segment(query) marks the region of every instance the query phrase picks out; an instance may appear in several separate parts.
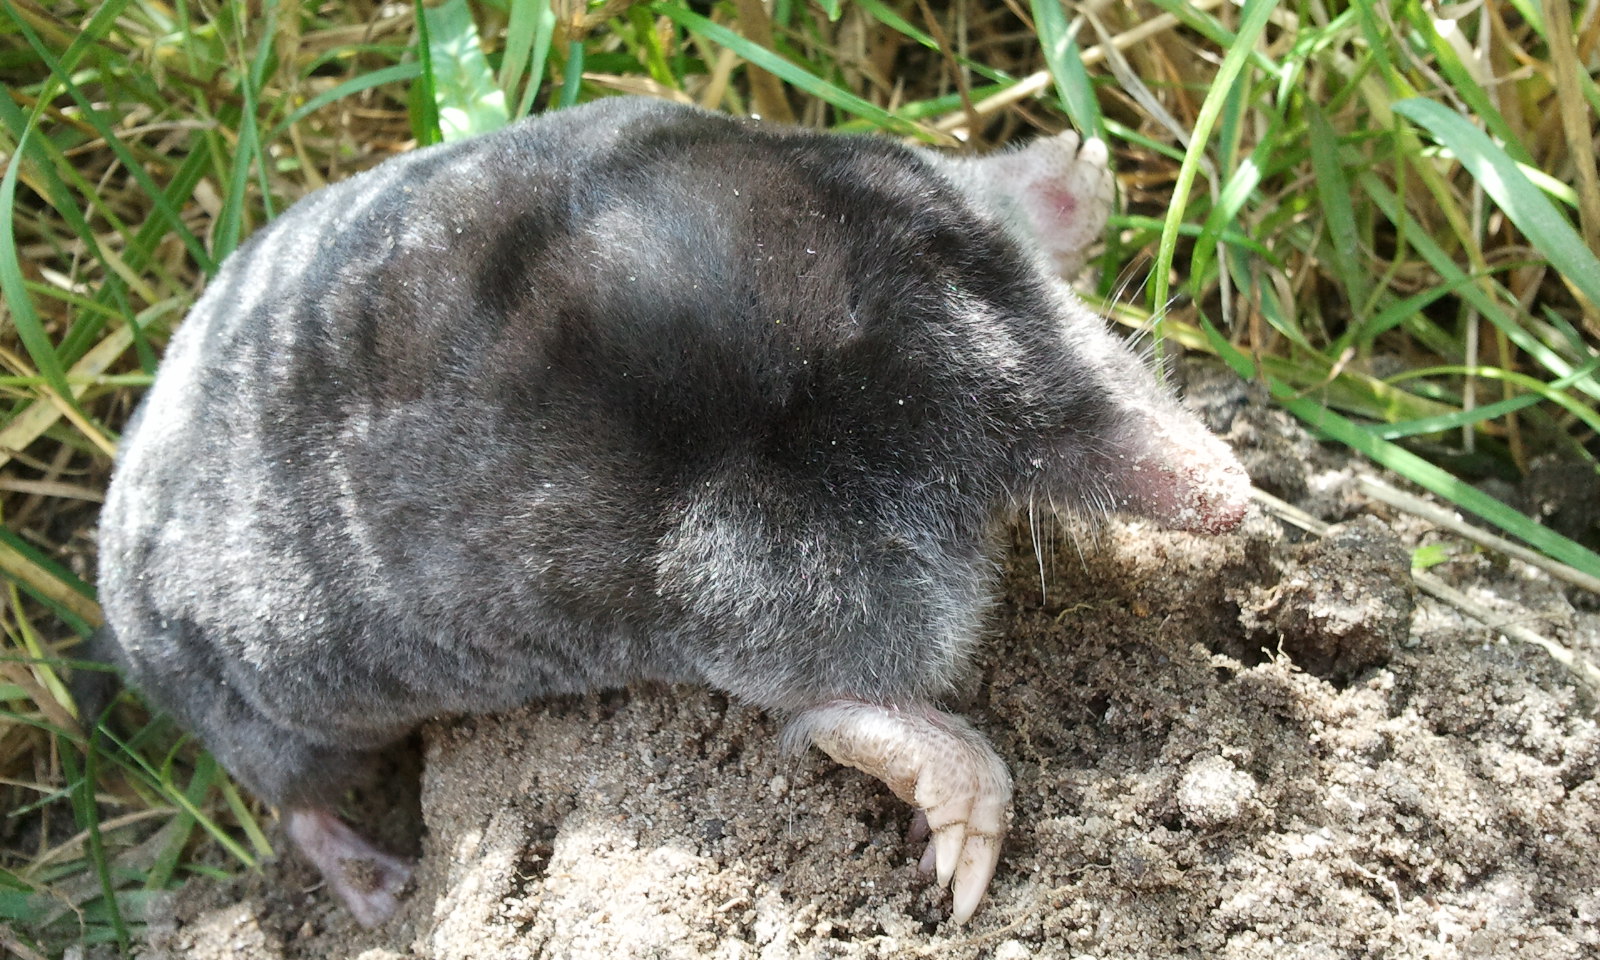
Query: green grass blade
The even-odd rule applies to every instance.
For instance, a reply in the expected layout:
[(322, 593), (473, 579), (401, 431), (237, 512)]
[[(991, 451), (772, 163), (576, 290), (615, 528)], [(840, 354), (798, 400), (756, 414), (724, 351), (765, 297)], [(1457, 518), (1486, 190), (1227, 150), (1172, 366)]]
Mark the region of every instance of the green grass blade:
[(1578, 381), (1591, 377), (1600, 366), (1599, 355), (1564, 377), (1548, 383), (1518, 372), (1495, 367), (1465, 367), (1453, 365), (1415, 369), (1389, 379), (1389, 383), (1399, 383), (1406, 380), (1439, 376), (1466, 376), (1508, 382), (1540, 399), (1559, 405), (1594, 433), (1600, 433), (1600, 414), (1567, 394), (1566, 390)]
[[(894, 112), (895, 116), (914, 121), (962, 109), (963, 102), (959, 91), (942, 96), (908, 102), (898, 107)], [(860, 119), (848, 119), (837, 124), (833, 129), (842, 133), (870, 133), (878, 129), (872, 122)], [(999, 94), (1015, 83), (1009, 80), (1004, 83), (974, 88), (970, 91), (970, 97), (973, 101)]]
[(1443, 30), (1460, 28), (1460, 21), (1441, 19), (1438, 13), (1419, 4), (1406, 4), (1403, 8), (1413, 27), (1413, 36), (1425, 44), (1433, 55), (1435, 63), (1449, 84), (1451, 91), (1465, 103), (1475, 117), (1483, 122), (1490, 132), (1509, 148), (1515, 160), (1531, 165), (1533, 161), (1514, 131), (1486, 92), (1459, 57), (1455, 48), (1446, 39)]
[(1361, 246), (1349, 184), (1338, 156), (1339, 148), (1338, 138), (1321, 108), (1314, 103), (1307, 103), (1310, 152), (1316, 189), (1327, 228), (1325, 247), (1342, 284), (1353, 315), (1361, 311), (1371, 296), (1370, 276), (1359, 261)]
[(1570, 355), (1576, 357), (1581, 357), (1590, 353), (1591, 349), (1582, 334), (1550, 304), (1542, 304), (1541, 313), (1553, 331), (1561, 337)]
[(1152, 273), (1150, 301), (1156, 313), (1156, 337), (1160, 338), (1162, 321), (1169, 294), (1171, 268), (1180, 234), (1179, 230), (1210, 134), (1226, 101), (1228, 92), (1249, 58), (1278, 0), (1246, 0), (1237, 34), (1222, 63), (1198, 114), (1187, 150), (1176, 181)]
[[(94, 261), (106, 262), (99, 238), (78, 210), (75, 189), (124, 242), (121, 258), (129, 271), (166, 276), (155, 253), (169, 233), (160, 217), (150, 217), (134, 231), (126, 226), (92, 184), (85, 180), (62, 149), (47, 136), (27, 139), (37, 175), (44, 177), (50, 202)], [(77, 362), (95, 345), (109, 316), (129, 318), (135, 313), (127, 298), (128, 288), (122, 277), (110, 272), (93, 295), (97, 308), (79, 313), (69, 332), (56, 344), (63, 367)], [(163, 191), (168, 203), (175, 205), (191, 195), (204, 173), (210, 150), (198, 149), (188, 155)], [(0, 117), (18, 140), (29, 123), (7, 98), (0, 98)], [(131, 327), (138, 356), (146, 370), (154, 371), (156, 357), (137, 322)]]
[(1105, 126), (1095, 91), (1083, 64), (1081, 51), (1060, 0), (1031, 0), (1031, 9), (1045, 58), (1065, 110), (1074, 127), (1087, 136), (1106, 138)]
[(645, 67), (649, 76), (664, 88), (672, 90), (681, 89), (681, 84), (668, 62), (665, 48), (655, 27), (655, 19), (647, 7), (635, 6), (628, 10), (628, 21), (634, 35), (629, 40), (631, 49)]
[(415, 22), (417, 35), (415, 47), (421, 68), (417, 81), (411, 86), (408, 96), (409, 113), (414, 133), (420, 145), (428, 145), (440, 142), (442, 138), (437, 102), (435, 66), (433, 62), (433, 51), (428, 28), (429, 21), (422, 0), (414, 0)]
[(250, 842), (257, 856), (263, 859), (271, 858), (274, 852), (256, 817), (250, 810), (232, 781), (226, 777), (221, 777), (218, 786), (230, 811)]
[(512, 0), (499, 81), (500, 88), (510, 97), (521, 79), (523, 92), (511, 117), (519, 118), (529, 114), (542, 83), (549, 52), (553, 40), (556, 18), (549, 0)]
[[(181, 861), (184, 849), (188, 844), (196, 825), (193, 817), (184, 811), (179, 811), (174, 817), (169, 828), (172, 832), (172, 836), (162, 849), (146, 874), (143, 883), (146, 889), (165, 889), (171, 882)], [(217, 769), (214, 759), (207, 753), (202, 753), (197, 760), (194, 772), (184, 792), (190, 803), (197, 807), (204, 802), (205, 798), (217, 776)]]
[(49, 608), (80, 635), (86, 636), (101, 619), (92, 588), (68, 570), (8, 528), (0, 526), (0, 572)]
[(353, 78), (308, 100), (278, 123), (264, 139), (265, 143), (274, 143), (285, 134), (290, 127), (331, 103), (360, 92), (388, 84), (415, 80), (422, 75), (422, 64), (418, 62), (392, 65)]
[[(103, 260), (99, 239), (79, 210), (76, 200), (56, 169), (58, 165), (71, 166), (47, 136), (27, 139), (28, 157), (37, 176), (44, 181), (46, 196), (53, 210), (60, 215), (73, 235), (83, 242), (89, 258), (95, 261)], [(55, 347), (62, 367), (70, 366), (86, 351), (110, 317), (103, 315), (80, 316), (79, 320)], [(0, 97), (0, 122), (10, 129), (21, 153), (22, 142), (30, 121), (9, 97)], [(108, 299), (121, 298), (125, 286), (121, 278), (113, 275), (107, 278), (97, 296)], [(112, 311), (112, 316), (124, 316), (127, 310)], [(7, 303), (15, 302), (7, 295)]]
[(65, 743), (59, 753), (66, 778), (71, 787), (71, 800), (75, 819), (79, 828), (88, 834), (87, 854), (101, 887), (103, 902), (114, 931), (116, 940), (123, 955), (127, 955), (130, 945), (129, 932), (121, 913), (100, 828), (99, 817), (95, 796), (97, 751), (91, 746), (84, 756), (84, 765), (80, 769), (76, 745)]
[(1585, 246), (1579, 235), (1521, 171), (1505, 151), (1458, 114), (1433, 101), (1413, 97), (1395, 104), (1395, 111), (1423, 127), (1449, 149), (1541, 254), (1595, 305), (1600, 306), (1600, 259)]
[[(1239, 33), (1233, 32), (1212, 14), (1200, 9), (1187, 0), (1151, 0), (1153, 5), (1171, 15), (1222, 49), (1231, 51), (1240, 43), (1244, 33), (1243, 24)], [(1281, 79), (1285, 70), (1261, 51), (1255, 50), (1253, 42), (1244, 44), (1248, 49), (1246, 55), (1257, 69), (1270, 78)]]
[(537, 94), (542, 84), (550, 51), (554, 41), (556, 17), (549, 5), (549, 0), (539, 0), (540, 14), (534, 37), (533, 60), (528, 72), (528, 79), (521, 99), (518, 104), (517, 117), (525, 116), (530, 113)]
[(1571, 209), (1578, 209), (1579, 199), (1577, 191), (1544, 171), (1518, 161), (1517, 167), (1520, 172), (1549, 196), (1561, 202)]
[(65, 371), (55, 347), (34, 309), (31, 297), (27, 292), (15, 238), (14, 216), (16, 189), (21, 166), (27, 154), (27, 142), (34, 129), (31, 125), (24, 132), (0, 180), (0, 290), (4, 295), (12, 323), (27, 353), (50, 388), (62, 402), (75, 405), (72, 392), (66, 381)]
[[(1273, 263), (1277, 261), (1276, 255), (1256, 238), (1230, 227), (1224, 227), (1216, 231), (1212, 238), (1248, 251), (1266, 262)], [(1122, 214), (1109, 217), (1109, 224), (1115, 229), (1133, 229), (1155, 236), (1164, 228), (1164, 220), (1138, 214)], [(1178, 229), (1181, 236), (1198, 238), (1205, 237), (1210, 222), (1206, 225), (1187, 223), (1180, 224)]]
[[(1263, 142), (1231, 173), (1219, 193), (1216, 202), (1197, 234), (1197, 240), (1191, 262), (1191, 274), (1198, 278), (1209, 278), (1218, 247), (1230, 225), (1254, 195), (1263, 178), (1263, 168), (1272, 149), (1270, 142)], [(1269, 256), (1268, 260), (1277, 261), (1276, 257)]]
[(112, 18), (127, 4), (127, 0), (108, 3), (97, 12), (92, 22), (59, 59), (53, 55), (23, 18), (16, 14), (8, 1), (6, 9), (48, 71), (53, 81), (66, 91), (76, 104), (81, 116), (105, 142), (152, 201), (166, 228), (181, 241), (194, 259), (209, 274), (215, 272), (216, 262), (185, 224), (177, 207), (155, 183), (149, 173), (113, 130), (103, 114), (73, 78), (72, 70), (86, 47), (81, 45), (85, 39), (94, 35), (93, 24), (101, 23), (103, 15), (110, 11)]
[[(192, 817), (198, 825), (245, 867), (253, 869), (259, 861), (255, 857), (201, 810), (171, 780), (171, 758), (182, 745), (183, 740), (174, 746), (166, 762), (159, 767), (154, 764), (140, 752), (140, 745), (135, 741), (123, 742), (102, 727), (101, 734), (118, 748), (117, 758), (120, 765), (156, 792), (162, 800)], [(152, 722), (145, 731), (156, 727)]]
[[(1459, 284), (1460, 295), (1522, 350), (1559, 378), (1573, 373), (1573, 365), (1516, 323), (1506, 312), (1504, 305), (1486, 292), (1478, 282)], [(1469, 274), (1456, 265), (1453, 257), (1424, 231), (1408, 232), (1412, 246), (1448, 284), (1456, 285)], [(1370, 172), (1363, 172), (1358, 179), (1363, 188), (1393, 223), (1406, 216), (1398, 198)], [(1600, 385), (1591, 377), (1575, 381), (1574, 387), (1600, 400)]]
[[(1268, 386), (1275, 400), (1312, 428), (1500, 528), (1553, 558), (1593, 576), (1600, 576), (1600, 555), (1538, 523), (1407, 450), (1367, 433), (1358, 425), (1313, 400), (1301, 396), (1280, 381), (1269, 377)], [(1212, 348), (1242, 377), (1254, 378), (1257, 372), (1252, 359), (1235, 348), (1207, 319), (1203, 325)]]
[(497, 84), (483, 52), (477, 28), (466, 0), (448, 0), (441, 5), (423, 9), (433, 93), (441, 139), (448, 142), (499, 129), (510, 121), (504, 92)]
[(1258, 282), (1263, 279), (1252, 270), (1248, 261), (1239, 251), (1228, 250), (1224, 262), (1237, 289), (1253, 302), (1256, 309), (1269, 325), (1308, 357), (1321, 364), (1329, 363), (1298, 323), (1299, 314), (1293, 303), (1285, 304), (1276, 285), (1270, 282)]
[(658, 2), (651, 5), (653, 11), (668, 18), (680, 27), (732, 51), (747, 62), (776, 76), (808, 94), (826, 102), (839, 109), (871, 121), (878, 127), (893, 133), (930, 140), (932, 136), (911, 122), (896, 116), (773, 52), (760, 46), (731, 30), (675, 4)]
[(508, 9), (508, 20), (501, 50), (501, 64), (496, 77), (497, 84), (510, 98), (528, 63), (533, 43), (539, 4), (533, 0), (512, 0)]
[(1369, 435), (1385, 440), (1393, 440), (1414, 436), (1453, 431), (1465, 426), (1474, 426), (1505, 416), (1541, 402), (1545, 397), (1530, 393), (1465, 410), (1391, 424), (1377, 424), (1364, 428)]
[[(257, 97), (262, 87), (266, 64), (272, 51), (272, 41), (276, 33), (276, 16), (277, 0), (267, 0), (263, 12), (267, 27), (249, 68), (241, 77), (240, 94), (243, 100), (239, 131), (226, 193), (213, 236), (213, 253), (220, 263), (238, 246), (242, 236), (244, 207), (248, 199), (247, 187), (251, 171), (263, 155), (257, 124)], [(261, 192), (264, 203), (270, 204), (270, 194), (264, 184)], [(239, 41), (243, 43), (241, 23)]]
[(580, 42), (574, 41), (569, 44), (567, 60), (563, 74), (563, 82), (558, 102), (558, 108), (566, 108), (576, 104), (581, 86), (581, 81), (585, 60), (585, 48)]
[(1390, 303), (1359, 326), (1352, 323), (1327, 352), (1336, 356), (1342, 354), (1347, 347), (1358, 339), (1369, 343), (1379, 335), (1415, 317), (1432, 304), (1446, 296), (1457, 295), (1468, 285), (1476, 284), (1478, 277), (1472, 274), (1463, 274), (1452, 282), (1436, 286), (1421, 292)]
[[(1216, 144), (1217, 169), (1231, 178), (1231, 171), (1235, 171), (1248, 122), (1252, 114), (1250, 109), (1255, 99), (1255, 86), (1251, 72), (1243, 72), (1238, 83), (1234, 84), (1227, 97), (1219, 115)], [(1272, 125), (1260, 136), (1264, 145), (1273, 143), (1279, 139), (1278, 130), (1281, 120), (1275, 117)]]
[[(929, 34), (910, 23), (880, 0), (857, 0), (856, 6), (881, 23), (893, 30), (936, 52), (944, 52), (938, 42)], [(996, 83), (1011, 84), (1015, 79), (1008, 74), (958, 53), (954, 56), (957, 62), (981, 76)], [(953, 94), (953, 106), (944, 108), (947, 110), (961, 106), (960, 94)], [(895, 111), (896, 115), (908, 117), (912, 116), (904, 107)], [(975, 100), (983, 96), (976, 89), (971, 93)]]

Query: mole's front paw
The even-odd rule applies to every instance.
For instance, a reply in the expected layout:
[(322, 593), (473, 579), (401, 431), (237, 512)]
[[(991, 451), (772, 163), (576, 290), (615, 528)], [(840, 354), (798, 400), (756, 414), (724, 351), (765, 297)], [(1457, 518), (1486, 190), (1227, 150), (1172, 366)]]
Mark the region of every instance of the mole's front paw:
[(796, 718), (790, 735), (805, 735), (834, 760), (861, 770), (885, 782), (896, 795), (920, 810), (933, 837), (922, 864), (931, 866), (940, 885), (951, 885), (953, 898), (952, 919), (960, 923), (972, 916), (995, 870), (1006, 825), (1006, 813), (1011, 794), (1011, 780), (1005, 767), (983, 736), (964, 719), (923, 706), (900, 708), (842, 699), (810, 708)]

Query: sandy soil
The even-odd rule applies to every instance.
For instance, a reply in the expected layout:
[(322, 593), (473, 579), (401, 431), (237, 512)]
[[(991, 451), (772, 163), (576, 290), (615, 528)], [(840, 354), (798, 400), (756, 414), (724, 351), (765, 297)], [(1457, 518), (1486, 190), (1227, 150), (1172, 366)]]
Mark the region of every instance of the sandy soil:
[(1600, 657), (1600, 615), (1588, 599), (1356, 496), (1352, 472), (1276, 414), (1243, 402), (1241, 390), (1203, 377), (1190, 391), (1246, 458), (1256, 483), (1339, 527), (1319, 542), (1255, 510), (1239, 534), (1208, 540), (1120, 520), (1034, 542), (1025, 529), (1012, 532), (1001, 601), (975, 675), (954, 704), (991, 737), (1017, 778), (1012, 830), (985, 906), (964, 928), (947, 923), (948, 897), (916, 871), (921, 846), (905, 839), (912, 812), (874, 781), (816, 754), (783, 754), (776, 721), (704, 688), (646, 688), (537, 704), (505, 716), (470, 718), (425, 729), (419, 827), (400, 774), (357, 799), (353, 812), (368, 830), (422, 851), (415, 887), (401, 916), (380, 931), (360, 931), (292, 860), (231, 883), (190, 884), (151, 926), (145, 957), (318, 958), (997, 958), (1576, 958), (1600, 955), (1600, 744), (1591, 701), (1543, 652), (1497, 639), (1493, 632), (1409, 588), (1408, 549), (1422, 543), (1449, 543), (1456, 558), (1432, 571), (1558, 641)]

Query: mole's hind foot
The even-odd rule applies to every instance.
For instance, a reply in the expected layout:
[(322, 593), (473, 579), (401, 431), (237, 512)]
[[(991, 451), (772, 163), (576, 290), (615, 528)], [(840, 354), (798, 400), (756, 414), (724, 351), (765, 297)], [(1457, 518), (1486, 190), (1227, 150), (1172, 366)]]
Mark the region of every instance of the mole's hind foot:
[(923, 706), (899, 708), (842, 699), (811, 708), (796, 717), (789, 736), (806, 736), (836, 761), (862, 770), (885, 782), (897, 796), (919, 809), (932, 836), (922, 864), (933, 869), (939, 884), (952, 887), (952, 919), (960, 923), (971, 917), (994, 872), (1006, 826), (1006, 813), (1012, 790), (1008, 771), (982, 735), (963, 719)]
[(366, 927), (378, 927), (398, 910), (401, 894), (411, 878), (413, 867), (409, 860), (382, 851), (343, 822), (330, 811), (322, 808), (296, 808), (287, 813), (287, 831), (299, 850), (322, 874), (332, 891), (359, 923)]

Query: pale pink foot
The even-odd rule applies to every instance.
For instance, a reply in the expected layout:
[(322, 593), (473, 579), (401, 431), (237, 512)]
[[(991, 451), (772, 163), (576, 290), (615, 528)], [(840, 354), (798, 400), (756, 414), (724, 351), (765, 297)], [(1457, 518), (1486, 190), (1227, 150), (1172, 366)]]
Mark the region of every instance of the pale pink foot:
[(982, 158), (948, 161), (946, 168), (952, 177), (974, 192), (987, 198), (986, 205), (1012, 226), (1014, 232), (1035, 242), (1061, 277), (1070, 278), (1081, 270), (1090, 248), (1101, 239), (1114, 201), (1115, 180), (1107, 165), (1109, 157), (1105, 143), (1097, 138), (1084, 141), (1071, 130), (1032, 142), (1022, 149), (997, 153)]
[(952, 886), (952, 920), (963, 922), (972, 916), (994, 873), (1006, 824), (1006, 813), (1012, 791), (1009, 773), (983, 736), (964, 719), (923, 706), (900, 708), (842, 699), (812, 707), (795, 718), (789, 736), (805, 736), (836, 761), (861, 770), (883, 781), (896, 796), (918, 808), (932, 837), (922, 865), (931, 867), (939, 884)]
[(1017, 182), (1016, 191), (1024, 211), (1030, 216), (1034, 232), (1052, 258), (1060, 276), (1070, 278), (1082, 269), (1090, 248), (1102, 238), (1114, 198), (1114, 179), (1108, 167), (1108, 153), (1105, 143), (1097, 138), (1081, 141), (1078, 134), (1068, 130), (1057, 136), (1033, 142), (1019, 153), (1005, 156), (1012, 161)]
[(322, 874), (332, 891), (361, 925), (371, 928), (383, 923), (398, 910), (401, 893), (411, 877), (412, 865), (409, 861), (380, 850), (325, 808), (297, 808), (287, 813), (287, 832), (301, 852)]

